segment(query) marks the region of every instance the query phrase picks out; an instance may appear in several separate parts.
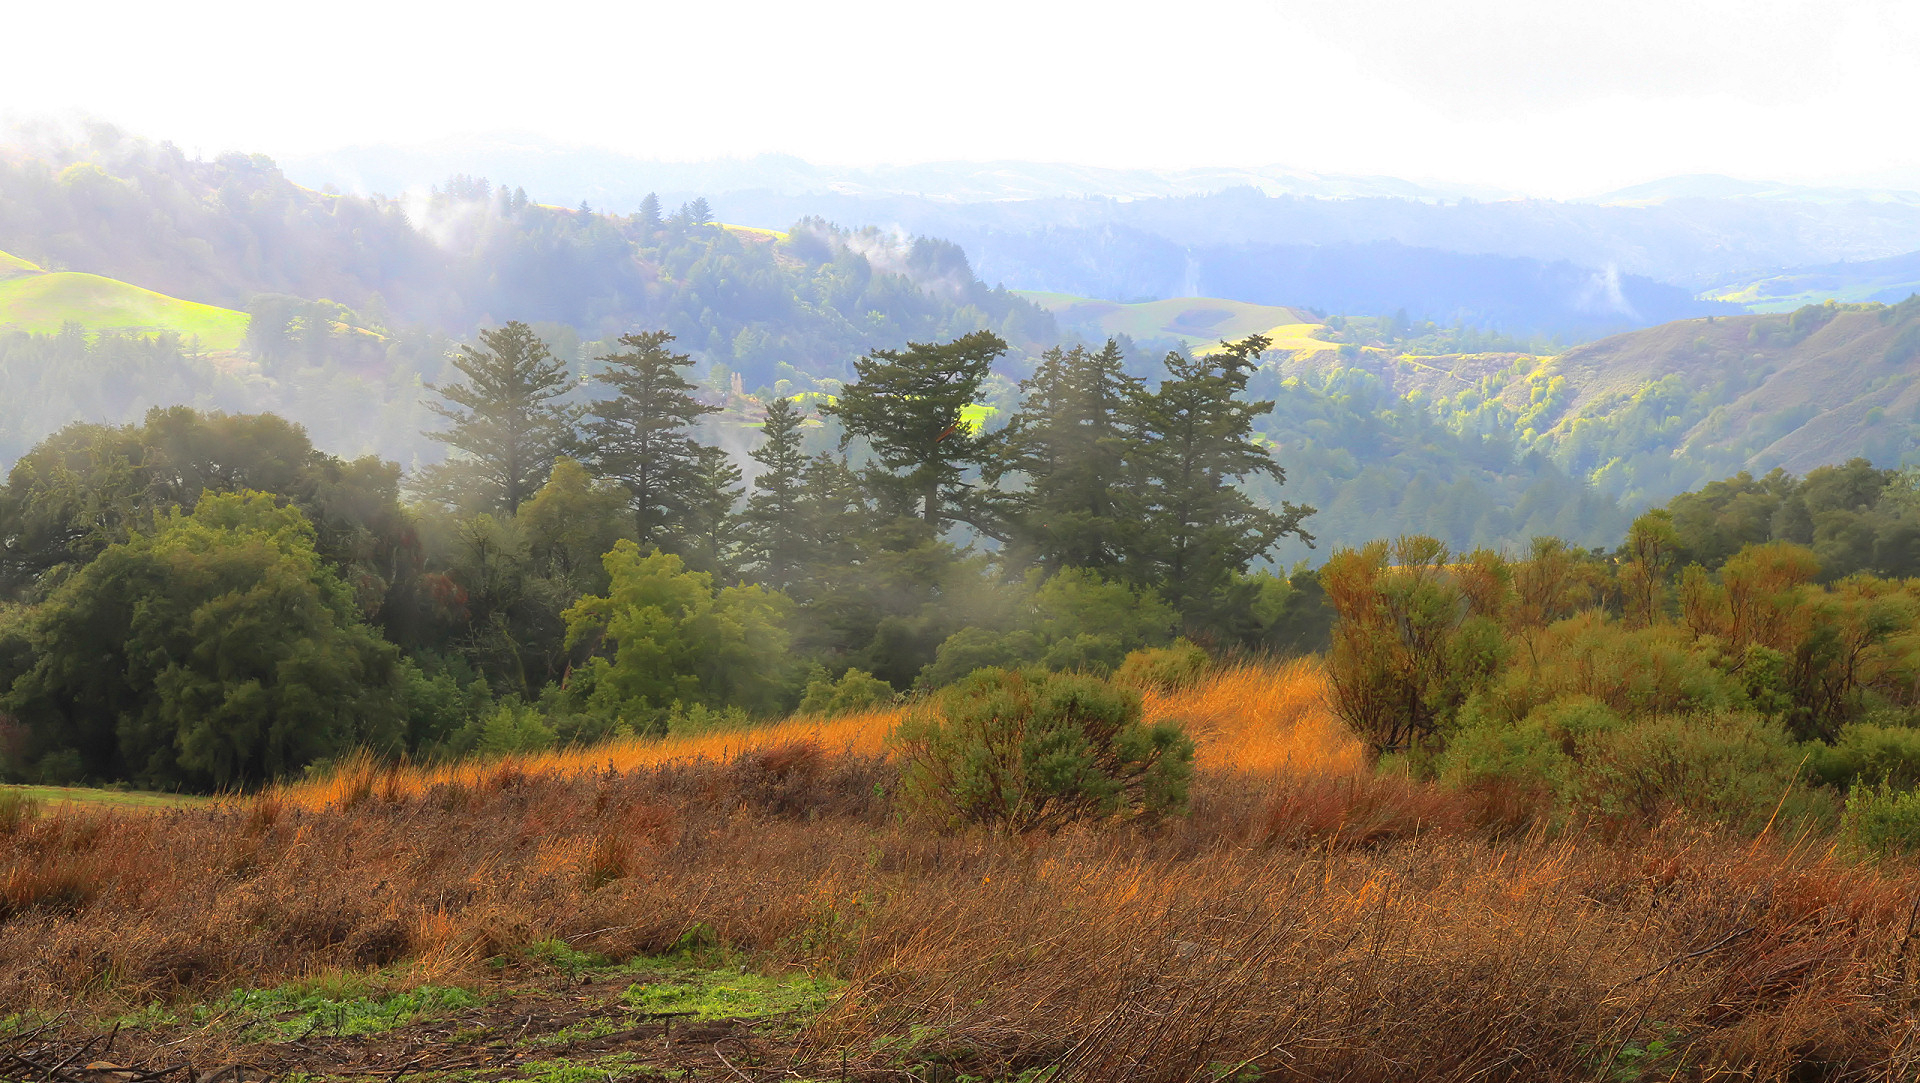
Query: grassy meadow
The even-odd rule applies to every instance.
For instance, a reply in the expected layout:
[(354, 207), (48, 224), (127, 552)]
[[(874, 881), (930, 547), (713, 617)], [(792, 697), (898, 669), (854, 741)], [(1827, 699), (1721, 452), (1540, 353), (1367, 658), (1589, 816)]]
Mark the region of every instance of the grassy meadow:
[(90, 332), (173, 332), (185, 339), (197, 338), (205, 349), (228, 352), (242, 347), (249, 318), (245, 313), (173, 297), (103, 276), (71, 272), (47, 272), (20, 258), (0, 253), (0, 330), (53, 335), (71, 322)]
[(922, 825), (893, 801), (900, 777), (887, 743), (900, 710), (425, 768), (351, 761), (328, 776), (225, 802), (139, 814), (71, 804), (7, 820), (0, 906), (0, 1012), (15, 1020), (0, 1047), (41, 1063), (117, 1045), (119, 1063), (319, 1079), (405, 1072), (444, 1079), (946, 1079), (1625, 1080), (1629, 1079), (1910, 1079), (1920, 1048), (1909, 1014), (1920, 993), (1914, 943), (1920, 876), (1907, 863), (1860, 864), (1792, 834), (1737, 839), (1686, 817), (1542, 828), (1528, 793), (1441, 787), (1375, 771), (1328, 706), (1325, 671), (1312, 661), (1228, 665), (1184, 687), (1148, 694), (1148, 718), (1182, 720), (1198, 743), (1190, 810), (1166, 822), (1018, 837)]

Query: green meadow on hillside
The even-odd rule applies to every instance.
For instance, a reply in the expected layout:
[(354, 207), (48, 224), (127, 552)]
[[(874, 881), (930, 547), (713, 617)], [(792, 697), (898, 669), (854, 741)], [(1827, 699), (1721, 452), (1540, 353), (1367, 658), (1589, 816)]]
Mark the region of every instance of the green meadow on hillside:
[(1300, 309), (1215, 298), (1178, 298), (1146, 302), (1122, 303), (1042, 291), (1014, 291), (1021, 296), (1053, 312), (1061, 323), (1094, 338), (1122, 334), (1141, 341), (1172, 338), (1189, 347), (1203, 347), (1256, 334), (1267, 335), (1276, 350), (1304, 351), (1333, 350), (1337, 345), (1313, 337), (1320, 319)]
[(71, 322), (88, 331), (173, 332), (187, 339), (197, 338), (204, 348), (221, 351), (240, 349), (249, 319), (245, 313), (177, 298), (106, 277), (74, 272), (47, 272), (25, 260), (0, 252), (0, 330), (52, 335)]

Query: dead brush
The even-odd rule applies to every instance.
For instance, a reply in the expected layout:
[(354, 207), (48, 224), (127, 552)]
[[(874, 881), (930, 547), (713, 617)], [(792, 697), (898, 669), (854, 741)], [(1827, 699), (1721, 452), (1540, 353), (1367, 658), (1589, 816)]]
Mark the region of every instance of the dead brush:
[[(923, 832), (888, 815), (892, 766), (871, 746), (788, 729), (703, 759), (632, 745), (608, 772), (606, 754), (401, 769), (392, 804), (381, 786), (327, 778), (290, 788), (275, 826), (260, 831), (246, 804), (176, 814), (106, 817), (84, 853), (53, 846), (37, 825), (0, 839), (0, 898), (18, 900), (0, 926), (0, 1014), (84, 1008), (89, 1017), (136, 1008), (176, 990), (275, 986), (315, 973), (387, 965), (404, 981), (486, 981), (487, 960), (554, 938), (616, 959), (703, 943), (769, 968), (816, 967), (847, 981), (847, 993), (804, 1032), (819, 1077), (840, 1067), (870, 1079), (918, 1072), (935, 1055), (956, 1072), (1005, 1077), (1054, 1065), (1059, 1079), (1177, 1081), (1249, 1074), (1277, 1080), (1595, 1081), (1638, 1070), (1646, 1078), (1913, 1079), (1911, 1009), (1920, 999), (1920, 874), (1910, 864), (1852, 865), (1815, 841), (1734, 838), (1678, 817), (1613, 837), (1572, 825), (1525, 831), (1527, 797), (1488, 797), (1345, 771), (1341, 743), (1307, 755), (1314, 720), (1299, 688), (1249, 666), (1161, 706), (1211, 718), (1190, 815), (1138, 830), (1075, 828), (1013, 840), (977, 831)], [(244, 869), (217, 860), (251, 832), (256, 849)], [(1667, 1062), (1633, 1061), (1657, 1038), (1683, 1051)], [(1260, 741), (1300, 753), (1259, 759)]]
[(1472, 799), (1431, 784), (1401, 778), (1355, 775), (1340, 777), (1288, 778), (1276, 783), (1259, 814), (1251, 841), (1259, 845), (1311, 845), (1368, 846), (1431, 835), (1464, 835), (1480, 825)]

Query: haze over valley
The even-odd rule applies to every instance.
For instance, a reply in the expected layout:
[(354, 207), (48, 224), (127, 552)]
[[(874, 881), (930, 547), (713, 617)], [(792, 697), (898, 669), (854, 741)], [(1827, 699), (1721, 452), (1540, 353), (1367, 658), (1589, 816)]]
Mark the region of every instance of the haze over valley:
[(342, 0), (322, 8), (110, 0), (0, 11), (0, 417), (0, 1080), (28, 1083), (902, 1083), (1876, 1083), (1914, 1078), (1920, 900), (1920, 146), (1907, 135), (1920, 8), (1897, 0), (1467, 0), (678, 4), (556, 0), (537, 9)]

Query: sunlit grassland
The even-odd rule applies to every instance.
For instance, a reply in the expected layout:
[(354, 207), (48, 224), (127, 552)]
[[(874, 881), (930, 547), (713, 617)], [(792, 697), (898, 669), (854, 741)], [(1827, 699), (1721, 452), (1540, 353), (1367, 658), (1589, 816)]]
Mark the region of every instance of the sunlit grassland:
[(1223, 340), (1237, 340), (1255, 333), (1286, 338), (1292, 345), (1276, 341), (1275, 349), (1331, 348), (1331, 344), (1310, 338), (1310, 329), (1319, 326), (1308, 313), (1290, 307), (1265, 305), (1215, 298), (1180, 298), (1134, 303), (1122, 303), (1040, 291), (1015, 291), (1023, 297), (1055, 313), (1064, 324), (1084, 327), (1091, 326), (1108, 335), (1125, 334), (1135, 339), (1176, 338), (1188, 346), (1212, 346)]
[(219, 351), (238, 350), (244, 339), (248, 321), (246, 313), (175, 298), (113, 279), (76, 272), (44, 272), (13, 256), (0, 259), (0, 329), (40, 334), (55, 334), (71, 322), (90, 332), (173, 332), (189, 339), (197, 338), (203, 348)]
[[(1143, 704), (1148, 721), (1179, 720), (1196, 739), (1196, 767), (1262, 775), (1284, 774), (1347, 777), (1365, 770), (1364, 750), (1328, 706), (1325, 672), (1317, 659), (1228, 665), (1185, 689), (1147, 692)], [(283, 793), (288, 801), (310, 809), (350, 804), (377, 786), (384, 796), (418, 795), (439, 785), (482, 786), (506, 765), (529, 776), (569, 777), (610, 770), (622, 772), (696, 761), (725, 762), (752, 751), (809, 743), (828, 751), (859, 756), (887, 756), (890, 736), (915, 705), (911, 704), (827, 719), (798, 716), (765, 726), (658, 738), (634, 738), (588, 747), (525, 754), (501, 760), (465, 760), (443, 764), (390, 768), (368, 760), (351, 763), (326, 778), (290, 784)]]

